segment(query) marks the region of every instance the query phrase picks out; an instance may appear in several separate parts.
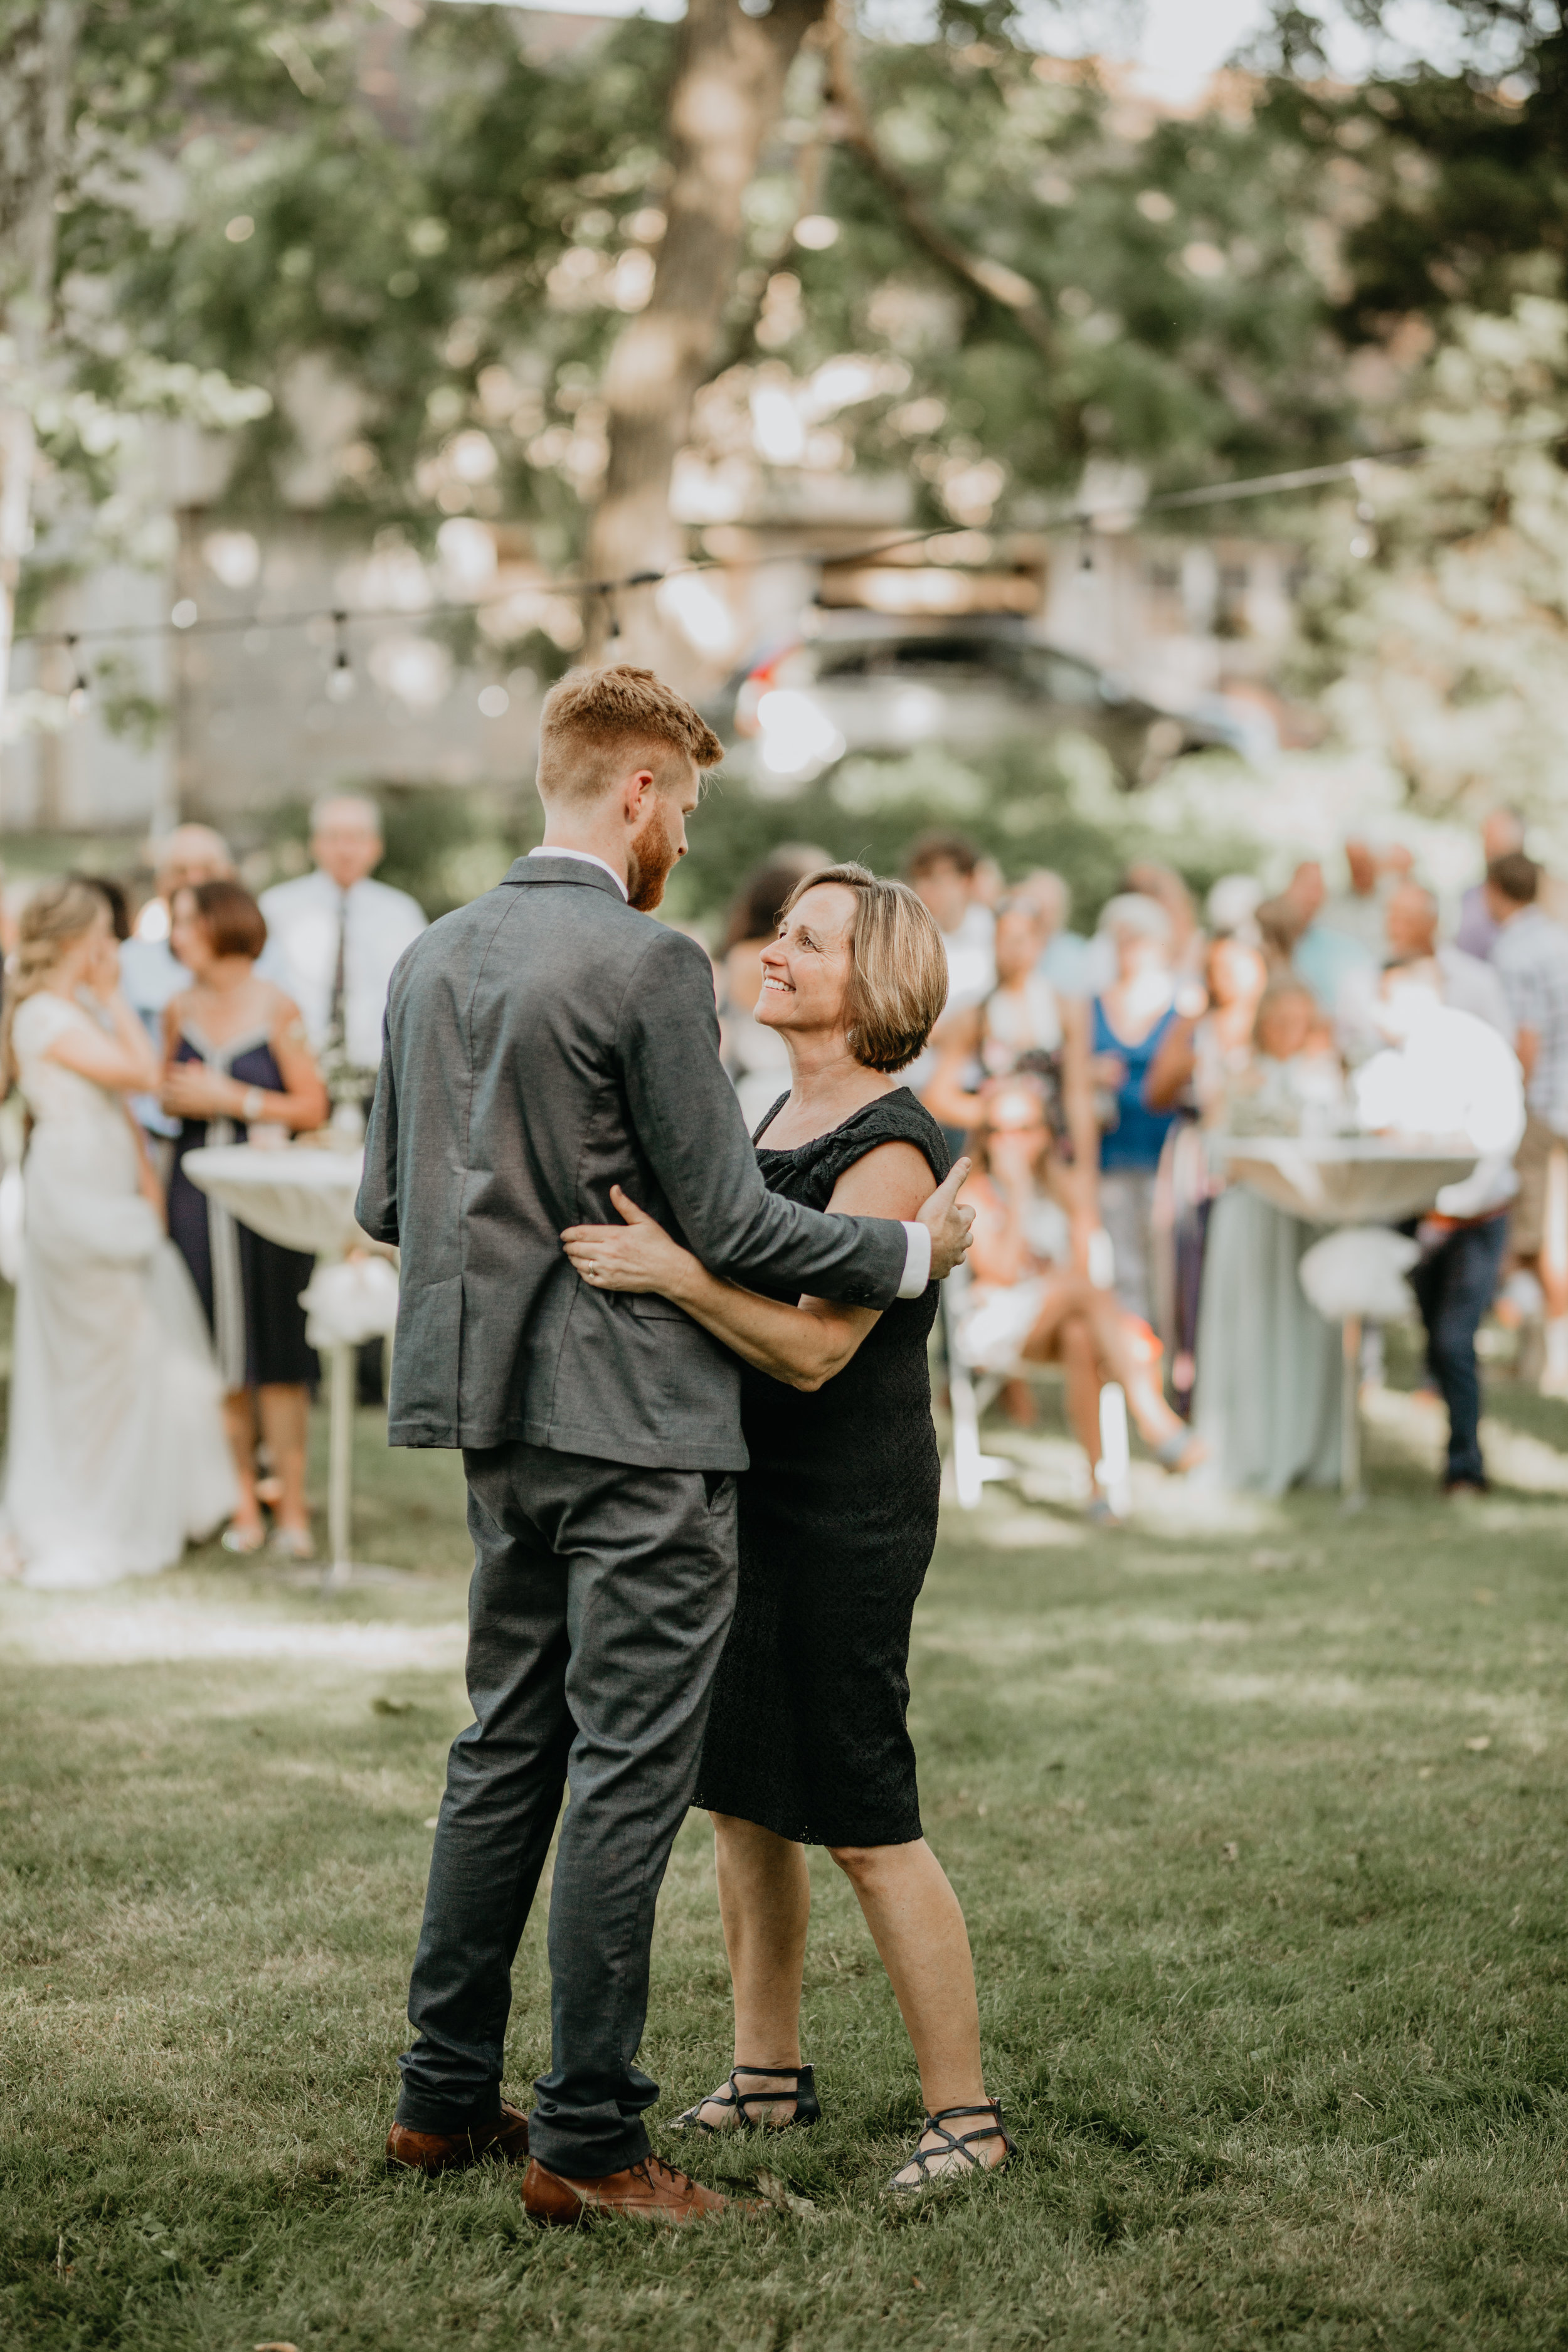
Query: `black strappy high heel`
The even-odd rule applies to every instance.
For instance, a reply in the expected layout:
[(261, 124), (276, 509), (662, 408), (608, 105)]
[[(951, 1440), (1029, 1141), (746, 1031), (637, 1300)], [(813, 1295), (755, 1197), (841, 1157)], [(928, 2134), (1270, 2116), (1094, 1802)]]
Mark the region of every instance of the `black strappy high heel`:
[[(1002, 2171), (1016, 2152), (1016, 2145), (1004, 2127), (1000, 2103), (993, 2101), (968, 2106), (956, 2106), (925, 2115), (921, 2136), (934, 2129), (940, 2136), (939, 2145), (929, 2148), (920, 2147), (897, 2168), (900, 2174), (913, 2165), (921, 2176), (915, 2182), (904, 2182), (896, 2174), (887, 2186), (890, 2192), (901, 2195), (919, 2195), (926, 2189), (964, 2177), (957, 2173), (932, 2174), (928, 2168), (933, 2160), (953, 2153), (972, 2170), (994, 2174)], [(987, 2167), (972, 2152), (969, 2142), (1000, 2137), (1005, 2153), (997, 2164)], [(947, 2127), (951, 2120), (978, 2114), (993, 2118), (987, 2126), (956, 2136)]]
[[(820, 2120), (821, 2112), (815, 2088), (814, 2071), (810, 2064), (795, 2069), (743, 2065), (733, 2069), (724, 2088), (708, 2096), (673, 2119), (672, 2129), (694, 2127), (710, 2134), (734, 2128), (755, 2130), (780, 2130), (809, 2126)], [(794, 2088), (795, 2114), (780, 2125), (752, 2117), (748, 2110), (752, 2105), (772, 2106), (789, 2093), (768, 2089), (742, 2090), (738, 2078), (742, 2074), (764, 2077)], [(700, 2110), (710, 2104), (735, 2112), (735, 2126), (711, 2124), (705, 2120)]]

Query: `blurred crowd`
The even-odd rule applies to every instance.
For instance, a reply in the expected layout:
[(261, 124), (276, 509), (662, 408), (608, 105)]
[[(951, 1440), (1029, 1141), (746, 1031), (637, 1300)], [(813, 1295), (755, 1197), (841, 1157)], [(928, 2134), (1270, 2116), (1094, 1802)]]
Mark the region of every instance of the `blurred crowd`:
[[(134, 910), (118, 879), (77, 873), (35, 887), (20, 908), (6, 964), (0, 1056), (12, 1108), (1, 1132), (8, 1167), (0, 1192), (0, 1266), (17, 1286), (4, 1536), (7, 1563), (34, 1585), (93, 1587), (170, 1565), (188, 1539), (217, 1531), (229, 1551), (310, 1559), (314, 1548), (305, 1486), (309, 1402), (320, 1373), (302, 1298), (313, 1260), (251, 1232), (193, 1182), (185, 1163), (201, 1148), (247, 1142), (264, 1149), (318, 1133), (353, 1148), (374, 1090), (392, 966), (426, 921), (416, 902), (374, 879), (384, 845), (374, 803), (341, 795), (312, 811), (311, 870), (256, 898), (240, 885), (227, 844), (205, 825), (182, 825), (153, 847), (153, 890)], [(380, 1396), (380, 1342), (362, 1355), (362, 1397)]]
[[(1108, 1393), (1168, 1470), (1270, 1494), (1339, 1478), (1344, 1370), (1340, 1331), (1309, 1301), (1300, 1268), (1319, 1232), (1227, 1174), (1226, 1139), (1401, 1137), (1463, 1145), (1469, 1171), (1407, 1228), (1406, 1276), (1426, 1331), (1426, 1391), (1447, 1412), (1447, 1491), (1484, 1489), (1476, 1335), (1489, 1314), (1542, 1392), (1568, 1397), (1568, 941), (1514, 812), (1496, 810), (1482, 827), (1485, 876), (1447, 915), (1403, 846), (1347, 840), (1335, 882), (1310, 859), (1270, 898), (1250, 875), (1225, 876), (1199, 904), (1169, 866), (1134, 863), (1087, 935), (1072, 929), (1068, 886), (1047, 869), (1012, 882), (959, 831), (930, 831), (910, 845), (903, 870), (942, 931), (950, 970), (945, 1013), (905, 1079), (972, 1164), (974, 1246), (943, 1301), (950, 1374), (1027, 1424), (1042, 1368), (1057, 1367), (1096, 1517), (1122, 1507), (1105, 1473)], [(384, 847), (374, 803), (342, 795), (313, 810), (310, 871), (253, 898), (216, 832), (184, 824), (153, 847), (152, 889), (137, 906), (115, 879), (74, 874), (33, 888), (8, 941), (1, 1053), (11, 1106), (0, 1119), (0, 1270), (19, 1286), (4, 1535), (12, 1566), (38, 1584), (92, 1585), (161, 1567), (216, 1524), (231, 1551), (312, 1552), (305, 1475), (309, 1402), (319, 1375), (301, 1301), (311, 1263), (239, 1225), (186, 1174), (188, 1155), (206, 1145), (358, 1140), (373, 1088), (391, 969), (426, 920), (416, 902), (374, 878)], [(714, 953), (723, 1055), (753, 1131), (789, 1086), (783, 1040), (754, 1018), (764, 949), (788, 893), (827, 856), (809, 846), (778, 851), (738, 891)], [(362, 1351), (361, 1401), (380, 1397), (383, 1347)], [(1380, 1331), (1372, 1328), (1361, 1370), (1380, 1378)]]
[[(1032, 1419), (1038, 1367), (1059, 1365), (1097, 1517), (1113, 1515), (1101, 1478), (1100, 1391), (1112, 1381), (1160, 1461), (1232, 1488), (1276, 1493), (1339, 1480), (1343, 1370), (1341, 1331), (1309, 1302), (1300, 1268), (1322, 1230), (1226, 1177), (1226, 1138), (1373, 1138), (1460, 1154), (1472, 1169), (1405, 1228), (1406, 1277), (1426, 1333), (1425, 1395), (1448, 1414), (1445, 1492), (1484, 1490), (1476, 1335), (1494, 1308), (1523, 1372), (1551, 1395), (1568, 1392), (1568, 931), (1544, 910), (1545, 882), (1515, 812), (1497, 810), (1481, 828), (1486, 876), (1445, 916), (1407, 847), (1347, 840), (1335, 888), (1319, 860), (1303, 861), (1272, 898), (1251, 875), (1223, 877), (1199, 906), (1177, 872), (1155, 862), (1131, 866), (1089, 936), (1073, 930), (1063, 877), (1039, 869), (1011, 885), (961, 832), (929, 832), (911, 844), (903, 871), (935, 919), (949, 950), (950, 992), (944, 1016), (906, 1079), (973, 1164), (975, 1238), (967, 1272), (950, 1285), (949, 1350), (1021, 1423)], [(754, 1020), (762, 950), (784, 897), (823, 855), (807, 846), (777, 854), (736, 895), (717, 963), (725, 1055), (749, 1122), (758, 1124), (788, 1083), (780, 1042)], [(1382, 1378), (1382, 1331), (1365, 1334), (1363, 1373)]]

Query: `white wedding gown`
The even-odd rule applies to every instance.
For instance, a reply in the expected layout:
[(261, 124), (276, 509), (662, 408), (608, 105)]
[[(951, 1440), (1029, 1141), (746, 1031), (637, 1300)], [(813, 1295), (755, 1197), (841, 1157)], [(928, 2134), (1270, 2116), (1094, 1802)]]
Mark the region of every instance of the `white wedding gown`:
[(7, 1546), (28, 1584), (52, 1589), (91, 1588), (156, 1571), (178, 1560), (188, 1538), (208, 1534), (232, 1511), (237, 1494), (221, 1416), (221, 1389), (200, 1307), (184, 1263), (138, 1186), (137, 1150), (121, 1097), (45, 1057), (51, 1044), (71, 1025), (93, 1026), (83, 1008), (44, 992), (18, 1006), (12, 1033), (21, 1089), (35, 1121), (25, 1164), (25, 1224), (16, 1304), (4, 1526)]

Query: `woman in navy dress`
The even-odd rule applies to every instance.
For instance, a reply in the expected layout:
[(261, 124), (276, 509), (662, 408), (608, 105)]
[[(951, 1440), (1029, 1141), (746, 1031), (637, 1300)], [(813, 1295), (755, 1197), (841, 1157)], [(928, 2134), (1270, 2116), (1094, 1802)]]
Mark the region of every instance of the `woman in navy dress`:
[(206, 1314), (226, 1389), (226, 1421), (240, 1489), (240, 1502), (222, 1541), (233, 1552), (252, 1553), (266, 1540), (255, 1475), (258, 1419), (279, 1486), (273, 1543), (295, 1558), (310, 1558), (312, 1543), (304, 1488), (308, 1402), (319, 1370), (299, 1299), (312, 1274), (311, 1255), (283, 1249), (244, 1226), (194, 1186), (183, 1169), (185, 1153), (205, 1144), (227, 1144), (269, 1130), (275, 1139), (323, 1124), (330, 1106), (293, 1002), (253, 970), (268, 937), (265, 921), (252, 896), (231, 881), (215, 881), (174, 894), (170, 945), (194, 983), (172, 1000), (164, 1013), (163, 1108), (182, 1121), (168, 1192), (168, 1229), (189, 1266)]
[[(667, 1296), (742, 1359), (742, 1429), (752, 1462), (738, 1486), (739, 1579), (735, 1615), (715, 1678), (697, 1797), (714, 1821), (720, 1904), (733, 1982), (736, 2044), (730, 2081), (679, 2120), (703, 2130), (814, 2122), (819, 2113), (812, 2068), (800, 2061), (800, 2005), (810, 1900), (805, 1845), (824, 1845), (853, 1885), (913, 2042), (928, 2115), (919, 2143), (889, 2185), (917, 2192), (940, 2175), (997, 2166), (1009, 2150), (998, 2106), (985, 2096), (973, 1965), (962, 1909), (921, 1829), (914, 1752), (906, 1723), (910, 1620), (935, 1541), (940, 1477), (926, 1352), (938, 1289), (875, 1310), (738, 1288), (712, 1275), (616, 1189), (625, 1228), (574, 1228), (565, 1245), (581, 1276), (597, 1288)], [(764, 948), (757, 1019), (784, 1036), (794, 1081), (758, 1129), (758, 1160), (768, 1189), (818, 1210), (910, 1220), (950, 1170), (942, 1132), (909, 1088), (888, 1076), (915, 1059), (946, 1000), (948, 970), (940, 931), (911, 889), (845, 865), (802, 882), (783, 907), (778, 936)]]

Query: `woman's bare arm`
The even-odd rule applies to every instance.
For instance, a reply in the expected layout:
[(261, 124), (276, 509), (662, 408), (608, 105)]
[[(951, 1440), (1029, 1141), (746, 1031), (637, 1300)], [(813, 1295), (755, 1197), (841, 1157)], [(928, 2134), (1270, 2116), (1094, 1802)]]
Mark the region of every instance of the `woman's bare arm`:
[(1099, 1129), (1094, 1108), (1094, 1088), (1091, 1065), (1089, 1006), (1086, 999), (1065, 997), (1058, 1000), (1063, 1029), (1062, 1080), (1063, 1107), (1077, 1168), (1082, 1171), (1085, 1214), (1098, 1222)]
[[(601, 1289), (657, 1293), (671, 1299), (748, 1363), (798, 1390), (814, 1391), (846, 1366), (878, 1319), (878, 1312), (808, 1297), (793, 1306), (767, 1299), (714, 1276), (616, 1188), (612, 1196), (627, 1223), (622, 1227), (574, 1227), (563, 1238), (569, 1256), (584, 1278)], [(910, 1220), (930, 1193), (931, 1174), (923, 1154), (911, 1143), (891, 1142), (877, 1146), (838, 1181), (828, 1206), (846, 1214)]]
[[(200, 1120), (220, 1118), (279, 1126), (297, 1131), (321, 1127), (330, 1113), (329, 1099), (306, 1039), (301, 1018), (293, 1002), (277, 991), (270, 1007), (269, 1043), (285, 1085), (281, 1090), (256, 1087), (197, 1062), (180, 1062), (174, 1059), (180, 1030), (180, 1000), (175, 999), (165, 1016), (165, 1064), (162, 1079), (162, 1107), (172, 1115)], [(260, 1110), (249, 1099), (254, 1096), (261, 1097)]]

